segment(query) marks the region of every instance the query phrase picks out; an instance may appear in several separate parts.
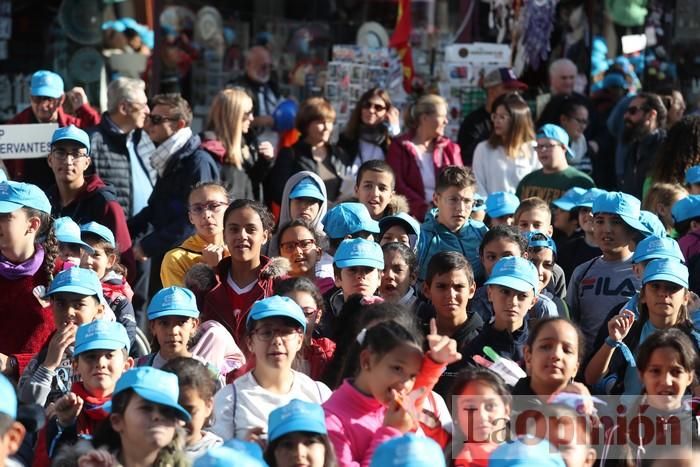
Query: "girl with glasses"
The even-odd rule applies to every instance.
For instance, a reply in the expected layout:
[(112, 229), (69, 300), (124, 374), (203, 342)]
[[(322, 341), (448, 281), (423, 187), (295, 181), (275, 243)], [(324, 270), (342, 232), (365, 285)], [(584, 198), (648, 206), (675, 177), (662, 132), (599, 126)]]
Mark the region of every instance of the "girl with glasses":
[(290, 264), (288, 275), (295, 278), (304, 277), (316, 284), (322, 294), (334, 287), (334, 280), (329, 277), (317, 277), (316, 272), (316, 266), (323, 254), (322, 244), (322, 238), (310, 224), (300, 218), (288, 223), (280, 228), (278, 232), (280, 255), (288, 260)]

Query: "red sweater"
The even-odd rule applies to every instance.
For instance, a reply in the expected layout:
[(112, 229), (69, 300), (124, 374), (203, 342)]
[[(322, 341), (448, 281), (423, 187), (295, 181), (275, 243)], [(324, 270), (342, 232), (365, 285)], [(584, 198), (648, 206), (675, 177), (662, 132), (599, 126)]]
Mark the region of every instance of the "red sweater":
[[(425, 199), (425, 191), (419, 166), (417, 162), (420, 158), (411, 142), (414, 136), (412, 131), (393, 140), (389, 148), (386, 161), (392, 168), (395, 174), (396, 186), (396, 192), (406, 197), (409, 203), (411, 216), (422, 222), (429, 207)], [(463, 166), (462, 159), (459, 146), (445, 137), (439, 137), (434, 141), (433, 161), (436, 179), (442, 168), (449, 165)]]

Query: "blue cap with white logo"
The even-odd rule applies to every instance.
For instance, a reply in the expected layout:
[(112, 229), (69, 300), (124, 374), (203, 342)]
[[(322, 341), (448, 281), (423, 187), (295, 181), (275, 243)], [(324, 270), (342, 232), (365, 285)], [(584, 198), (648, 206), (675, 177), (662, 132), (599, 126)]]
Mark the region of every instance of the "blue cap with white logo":
[(375, 242), (361, 238), (344, 240), (339, 246), (334, 257), (334, 263), (339, 269), (360, 266), (368, 267), (377, 269), (381, 271), (384, 267), (383, 253), (381, 247)]
[(673, 204), (671, 212), (674, 222), (678, 223), (698, 217), (700, 217), (700, 195), (690, 195), (679, 200)]
[(263, 319), (275, 317), (289, 318), (297, 322), (305, 332), (307, 323), (306, 318), (302, 309), (295, 301), (288, 297), (275, 295), (255, 302), (249, 312), (246, 322), (246, 327), (251, 327), (254, 321), (258, 321)]
[(491, 275), (484, 285), (498, 285), (516, 290), (520, 292), (526, 292), (532, 290), (536, 295), (539, 282), (539, 275), (534, 265), (529, 261), (520, 257), (511, 256), (501, 258), (493, 267)]
[(204, 454), (197, 458), (193, 463), (193, 467), (229, 467), (233, 466), (238, 467), (267, 467), (267, 464), (262, 460), (252, 456), (247, 452), (243, 450), (235, 449), (226, 445), (214, 447), (206, 450)]
[(90, 140), (88, 134), (83, 130), (73, 125), (59, 128), (54, 131), (51, 142), (52, 145), (61, 141), (74, 141), (86, 148), (88, 155), (90, 151)]
[(44, 191), (32, 184), (10, 181), (0, 183), (0, 213), (8, 213), (24, 207), (34, 209), (51, 215), (52, 208), (49, 200)]
[(350, 202), (340, 204), (329, 210), (323, 220), (324, 230), (330, 239), (342, 239), (349, 235), (352, 235), (362, 231), (378, 234), (380, 230), (378, 222), (372, 219), (366, 207), (362, 203)]
[(324, 412), (321, 406), (317, 404), (296, 399), (289, 403), (272, 411), (269, 416), (268, 426), (269, 436), (268, 436), (270, 443), (287, 434), (295, 432), (306, 432), (326, 435), (327, 431)]
[(553, 252), (556, 257), (557, 251), (556, 244), (551, 237), (542, 232), (536, 231), (531, 231), (524, 234), (524, 235), (528, 242), (527, 246), (528, 249), (533, 248), (547, 248), (553, 251)]
[(69, 217), (62, 217), (54, 220), (54, 227), (56, 239), (60, 242), (79, 245), (79, 246), (87, 251), (91, 254), (94, 252), (93, 248), (81, 239), (81, 230), (79, 225)]
[(522, 437), (511, 441), (503, 443), (494, 450), (489, 457), (488, 467), (567, 467), (558, 449), (552, 445), (548, 441), (532, 437)]
[(117, 350), (125, 348), (128, 351), (130, 347), (130, 341), (125, 328), (122, 323), (104, 320), (96, 320), (78, 327), (76, 334), (74, 356), (77, 356), (82, 353), (93, 350)]
[(160, 290), (153, 297), (147, 308), (147, 317), (149, 321), (166, 316), (181, 316), (198, 319), (200, 315), (194, 293), (188, 289), (176, 286), (172, 286)]
[(573, 187), (565, 192), (561, 197), (553, 201), (552, 204), (556, 207), (564, 211), (570, 211), (574, 208), (581, 199), (581, 198), (587, 191), (586, 189), (578, 187)]
[(574, 157), (575, 155), (569, 146), (570, 139), (568, 133), (564, 129), (557, 125), (551, 124), (544, 124), (538, 131), (536, 135), (536, 139), (549, 139), (554, 140), (563, 145), (566, 152), (566, 156), (570, 159)]
[(688, 268), (683, 264), (673, 259), (656, 259), (649, 262), (645, 268), (642, 280), (643, 285), (649, 282), (656, 281), (663, 281), (670, 282), (688, 289), (689, 283), (689, 275)]
[(575, 204), (574, 207), (582, 207), (592, 209), (593, 203), (600, 195), (607, 193), (607, 191), (602, 189), (596, 188), (591, 188), (585, 192)]
[(51, 282), (46, 293), (47, 298), (57, 293), (74, 293), (87, 296), (97, 296), (101, 302), (103, 298), (103, 292), (102, 285), (96, 273), (91, 270), (78, 267), (72, 267), (58, 273)]
[(669, 237), (662, 237), (654, 235), (645, 238), (637, 244), (636, 248), (632, 257), (632, 263), (636, 264), (644, 261), (656, 259), (674, 259), (680, 262), (684, 262), (685, 260), (678, 243), (673, 239)]
[(420, 224), (410, 215), (404, 212), (400, 212), (394, 215), (382, 217), (379, 221), (379, 226), (382, 233), (386, 232), (390, 227), (396, 224), (400, 224), (404, 226), (407, 234), (412, 234), (418, 237), (420, 236)]
[(114, 235), (109, 228), (103, 225), (96, 222), (90, 222), (80, 226), (81, 233), (90, 233), (96, 235), (105, 241), (108, 242), (111, 248), (116, 248), (116, 243)]
[(700, 165), (690, 167), (685, 174), (685, 184), (696, 184), (700, 183)]
[(497, 218), (509, 215), (513, 215), (519, 206), (520, 205), (520, 201), (515, 194), (507, 192), (495, 192), (488, 195), (485, 205), (486, 205), (486, 213), (491, 218)]
[(291, 191), (289, 195), (289, 199), (306, 198), (310, 198), (315, 199), (323, 203), (326, 199), (316, 181), (310, 177), (305, 177), (298, 182)]
[(14, 386), (4, 375), (0, 374), (0, 413), (4, 414), (15, 420), (17, 414), (17, 408), (18, 404), (16, 392)]
[(49, 97), (56, 99), (61, 97), (64, 93), (64, 82), (60, 75), (47, 70), (39, 70), (32, 75), (31, 82), (31, 96)]
[(617, 215), (630, 227), (645, 235), (649, 235), (651, 233), (647, 228), (640, 220), (640, 202), (635, 196), (620, 192), (606, 192), (595, 199), (593, 203), (592, 211), (594, 215), (604, 213)]
[(370, 467), (445, 467), (445, 462), (443, 452), (438, 444), (430, 438), (425, 436), (420, 436), (412, 433), (408, 433), (401, 436), (392, 438), (379, 445), (376, 449), (371, 458)]

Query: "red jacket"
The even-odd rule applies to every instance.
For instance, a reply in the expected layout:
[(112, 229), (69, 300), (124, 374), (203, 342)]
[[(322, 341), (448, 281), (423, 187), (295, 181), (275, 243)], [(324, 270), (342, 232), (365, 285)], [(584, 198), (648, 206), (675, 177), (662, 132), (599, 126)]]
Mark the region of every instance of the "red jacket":
[[(416, 152), (411, 142), (414, 136), (414, 131), (400, 136), (392, 141), (387, 154), (386, 161), (392, 168), (395, 173), (396, 187), (396, 192), (406, 197), (410, 207), (410, 212), (413, 217), (422, 222), (429, 207), (425, 199), (425, 191), (419, 166), (417, 161), (421, 157)], [(460, 150), (459, 146), (445, 137), (439, 137), (435, 140), (433, 156), (436, 178), (442, 168), (449, 165), (463, 166)]]
[[(75, 116), (70, 115), (65, 113), (61, 107), (57, 112), (57, 122), (59, 127), (64, 127), (72, 124), (80, 128), (85, 129), (98, 125), (101, 118), (101, 114), (86, 103), (75, 111)], [(10, 179), (18, 181), (24, 181), (26, 173), (25, 166), (26, 159), (9, 159), (4, 161), (9, 173)], [(26, 124), (39, 123), (36, 118), (30, 106), (11, 119), (7, 124)]]
[(315, 381), (319, 381), (324, 373), (328, 363), (332, 360), (336, 347), (335, 342), (327, 338), (312, 338), (309, 346), (305, 346), (302, 350), (302, 358), (307, 361), (309, 366), (309, 376)]

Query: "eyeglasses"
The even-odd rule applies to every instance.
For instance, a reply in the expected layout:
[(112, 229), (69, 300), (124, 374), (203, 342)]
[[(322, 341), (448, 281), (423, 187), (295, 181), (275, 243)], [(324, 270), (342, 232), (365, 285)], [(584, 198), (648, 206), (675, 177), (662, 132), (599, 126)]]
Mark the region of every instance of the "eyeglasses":
[(155, 125), (159, 125), (165, 121), (176, 121), (180, 119), (176, 118), (168, 117), (165, 116), (153, 114), (149, 114), (147, 118), (150, 119), (151, 123)]
[(446, 198), (446, 202), (448, 206), (455, 206), (464, 204), (468, 208), (473, 206), (474, 204), (474, 200), (469, 198), (466, 198), (458, 196), (451, 196)]
[(317, 308), (311, 307), (302, 307), (302, 311), (304, 312), (304, 315), (308, 317), (313, 315), (317, 313), (319, 311)]
[(291, 254), (295, 252), (299, 248), (304, 252), (311, 250), (316, 244), (315, 239), (305, 239), (305, 240), (285, 242), (280, 244), (280, 248), (284, 253)]
[(254, 331), (250, 334), (257, 336), (261, 341), (266, 342), (272, 341), (277, 335), (285, 341), (291, 340), (293, 337), (301, 334), (301, 328), (264, 328)]
[(534, 149), (538, 152), (545, 152), (551, 150), (556, 147), (561, 145), (555, 144), (537, 144)]
[(80, 150), (68, 151), (64, 149), (58, 148), (52, 148), (51, 153), (56, 159), (61, 160), (65, 160), (69, 158), (67, 157), (71, 157), (74, 159), (78, 159), (89, 156), (86, 152), (80, 152)]
[(642, 106), (638, 107), (639, 106), (630, 106), (625, 110), (625, 114), (635, 115), (636, 114), (640, 111), (646, 112), (650, 109), (647, 107)]
[(363, 109), (372, 110), (373, 110), (378, 113), (387, 110), (387, 106), (376, 104), (369, 102), (365, 102), (362, 107)]
[(589, 120), (584, 118), (579, 118), (575, 116), (569, 116), (569, 118), (574, 120), (579, 124), (584, 127), (588, 126), (589, 122)]
[(203, 215), (206, 211), (213, 212), (218, 212), (224, 207), (228, 206), (228, 203), (222, 202), (218, 202), (215, 201), (211, 202), (194, 204), (189, 207), (190, 212), (196, 215)]

